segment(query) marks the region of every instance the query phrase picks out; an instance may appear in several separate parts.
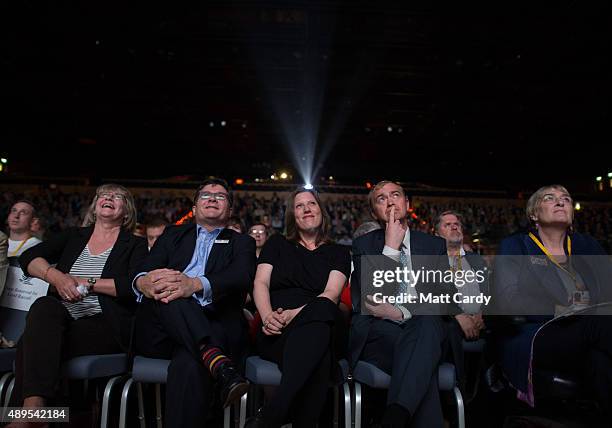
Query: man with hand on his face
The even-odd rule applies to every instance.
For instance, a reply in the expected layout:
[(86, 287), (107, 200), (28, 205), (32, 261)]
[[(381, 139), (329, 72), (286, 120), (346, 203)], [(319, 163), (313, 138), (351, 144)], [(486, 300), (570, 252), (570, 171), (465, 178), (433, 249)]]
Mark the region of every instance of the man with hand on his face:
[[(372, 215), (383, 226), (354, 240), (352, 249), (353, 253), (354, 271), (351, 277), (351, 291), (353, 307), (350, 342), (350, 356), (353, 366), (360, 360), (371, 363), (391, 376), (386, 408), (382, 422), (382, 427), (443, 427), (443, 420), (437, 380), (438, 367), (445, 356), (448, 344), (448, 329), (440, 313), (447, 308), (421, 307), (408, 304), (395, 304), (375, 301), (371, 293), (372, 277), (368, 275), (368, 256), (380, 255), (375, 258), (388, 266), (388, 270), (399, 268), (414, 272), (424, 269), (443, 272), (450, 269), (444, 239), (408, 229), (407, 217), (409, 204), (403, 189), (399, 184), (389, 181), (380, 181), (371, 191), (368, 198)], [(406, 292), (410, 294), (419, 293), (427, 288), (438, 293), (446, 291), (443, 284), (422, 284), (418, 282), (412, 291), (409, 285), (396, 284), (388, 291), (398, 295)], [(370, 284), (364, 283), (368, 277)]]
[(205, 427), (208, 410), (212, 401), (213, 383), (220, 384), (221, 404), (225, 407), (242, 397), (249, 385), (238, 370), (246, 358), (247, 326), (242, 310), (246, 295), (252, 288), (256, 264), (254, 239), (226, 228), (233, 200), (229, 185), (222, 179), (208, 179), (196, 191), (193, 204), (194, 223), (177, 226), (168, 226), (156, 242), (133, 282), (133, 287), (140, 303), (135, 321), (135, 341), (137, 352), (148, 357), (171, 359), (167, 379), (166, 424), (171, 427)]

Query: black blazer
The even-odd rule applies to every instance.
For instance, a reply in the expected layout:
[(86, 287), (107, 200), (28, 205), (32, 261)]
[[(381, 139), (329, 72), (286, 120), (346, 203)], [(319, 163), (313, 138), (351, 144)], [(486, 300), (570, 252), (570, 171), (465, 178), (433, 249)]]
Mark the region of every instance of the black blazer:
[[(371, 232), (355, 240), (352, 247), (354, 271), (351, 276), (351, 296), (353, 308), (349, 346), (350, 358), (353, 365), (357, 362), (366, 343), (370, 327), (377, 319), (370, 315), (361, 314), (362, 290), (361, 282), (362, 268), (362, 256), (369, 255), (381, 255), (385, 244), (384, 239), (384, 230), (380, 229)], [(445, 271), (450, 269), (446, 247), (446, 243), (444, 239), (416, 231), (410, 231), (410, 247), (413, 271), (424, 269)], [(434, 284), (438, 292), (453, 293), (452, 288), (439, 284)], [(399, 264), (386, 257), (390, 269)], [(418, 283), (416, 287), (418, 292), (424, 291)], [(452, 312), (459, 312), (458, 306), (454, 305)], [(365, 285), (364, 290), (369, 287)]]
[[(255, 244), (254, 239), (247, 235), (240, 234), (230, 229), (223, 229), (217, 237), (217, 241), (229, 241), (225, 243), (214, 243), (206, 263), (205, 274), (211, 285), (213, 304), (206, 307), (207, 312), (211, 313), (224, 323), (227, 330), (233, 356), (241, 355), (244, 348), (244, 344), (248, 343), (246, 323), (242, 310), (244, 306), (246, 295), (252, 291), (256, 267)], [(156, 269), (167, 268), (184, 271), (192, 259), (196, 247), (197, 227), (195, 223), (167, 227), (152, 248), (150, 254), (141, 265), (137, 272), (149, 272)]]
[[(114, 278), (117, 294), (116, 298), (102, 293), (98, 295), (104, 318), (111, 328), (121, 346), (127, 351), (130, 341), (131, 327), (135, 306), (135, 300), (131, 285), (131, 280), (136, 273), (136, 269), (147, 255), (147, 247), (145, 239), (132, 235), (128, 230), (121, 230), (103, 269), (101, 278)], [(68, 273), (90, 239), (94, 229), (94, 225), (81, 228), (72, 228), (60, 233), (25, 251), (18, 259), (25, 274), (30, 262), (36, 258), (41, 257), (51, 264), (56, 264), (56, 268), (64, 273)]]

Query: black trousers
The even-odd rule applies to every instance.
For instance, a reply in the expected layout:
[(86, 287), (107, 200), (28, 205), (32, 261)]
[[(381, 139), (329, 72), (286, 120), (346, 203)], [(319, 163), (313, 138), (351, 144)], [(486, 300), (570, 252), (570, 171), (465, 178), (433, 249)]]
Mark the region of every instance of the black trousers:
[[(564, 372), (569, 372), (582, 377), (604, 411), (608, 414), (612, 414), (612, 316), (575, 316), (554, 322), (547, 326), (535, 337), (533, 353), (533, 369), (558, 370)], [(534, 386), (537, 394), (537, 385)]]
[(205, 426), (208, 413), (214, 398), (214, 382), (209, 372), (202, 363), (200, 345), (209, 344), (227, 350), (224, 328), (212, 312), (203, 308), (193, 299), (178, 299), (167, 304), (144, 298), (137, 311), (134, 340), (137, 354), (152, 358), (171, 359), (167, 375), (165, 425), (169, 427), (200, 427)]
[(282, 373), (281, 382), (265, 409), (264, 414), (268, 426), (279, 427), (289, 419), (295, 428), (316, 426), (324, 408), (330, 381), (336, 380), (336, 359), (342, 357), (346, 350), (346, 326), (338, 307), (327, 298), (317, 298), (305, 306), (279, 336), (266, 336), (261, 332), (258, 338), (258, 348), (261, 358), (278, 363)]
[(385, 320), (376, 320), (371, 324), (366, 344), (363, 350), (361, 359), (374, 365), (391, 375), (391, 381), (388, 393), (387, 405), (397, 404), (408, 410), (412, 416), (412, 427), (443, 427), (443, 418), (438, 388), (438, 368), (446, 351), (447, 327), (439, 316), (416, 316), (401, 325)]
[(25, 398), (33, 396), (41, 396), (49, 400), (56, 396), (60, 378), (60, 368), (63, 361), (79, 356), (98, 354), (106, 354), (122, 352), (121, 347), (111, 332), (110, 326), (105, 322), (102, 314), (74, 320), (60, 301), (53, 297), (47, 296), (40, 298), (33, 303), (27, 315), (26, 326), (17, 348), (15, 386), (10, 405), (20, 406)]

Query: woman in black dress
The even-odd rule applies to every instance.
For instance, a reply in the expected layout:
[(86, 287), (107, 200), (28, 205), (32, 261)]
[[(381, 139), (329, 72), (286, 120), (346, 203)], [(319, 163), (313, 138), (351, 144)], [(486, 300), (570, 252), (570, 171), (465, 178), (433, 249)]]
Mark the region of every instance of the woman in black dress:
[(346, 327), (338, 306), (339, 297), (350, 273), (350, 254), (347, 248), (331, 243), (329, 237), (330, 217), (322, 207), (317, 192), (298, 188), (288, 199), (286, 214), (286, 237), (279, 235), (272, 236), (266, 243), (258, 260), (258, 266), (254, 286), (254, 299), (263, 322), (258, 341), (260, 357), (277, 363), (282, 372), (281, 382), (273, 397), (249, 426), (279, 427), (290, 418), (294, 427), (312, 427), (316, 425), (325, 403), (329, 383), (337, 372), (337, 361), (346, 346)]

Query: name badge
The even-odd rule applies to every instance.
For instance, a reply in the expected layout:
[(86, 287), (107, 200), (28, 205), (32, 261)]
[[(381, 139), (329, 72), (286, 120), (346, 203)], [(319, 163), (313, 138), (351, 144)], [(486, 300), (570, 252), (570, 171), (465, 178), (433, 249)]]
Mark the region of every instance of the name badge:
[(531, 264), (536, 265), (547, 266), (548, 264), (547, 260), (543, 257), (535, 256), (531, 256), (530, 258)]
[(216, 244), (225, 244), (229, 243), (229, 240), (227, 239), (217, 239), (213, 242)]

